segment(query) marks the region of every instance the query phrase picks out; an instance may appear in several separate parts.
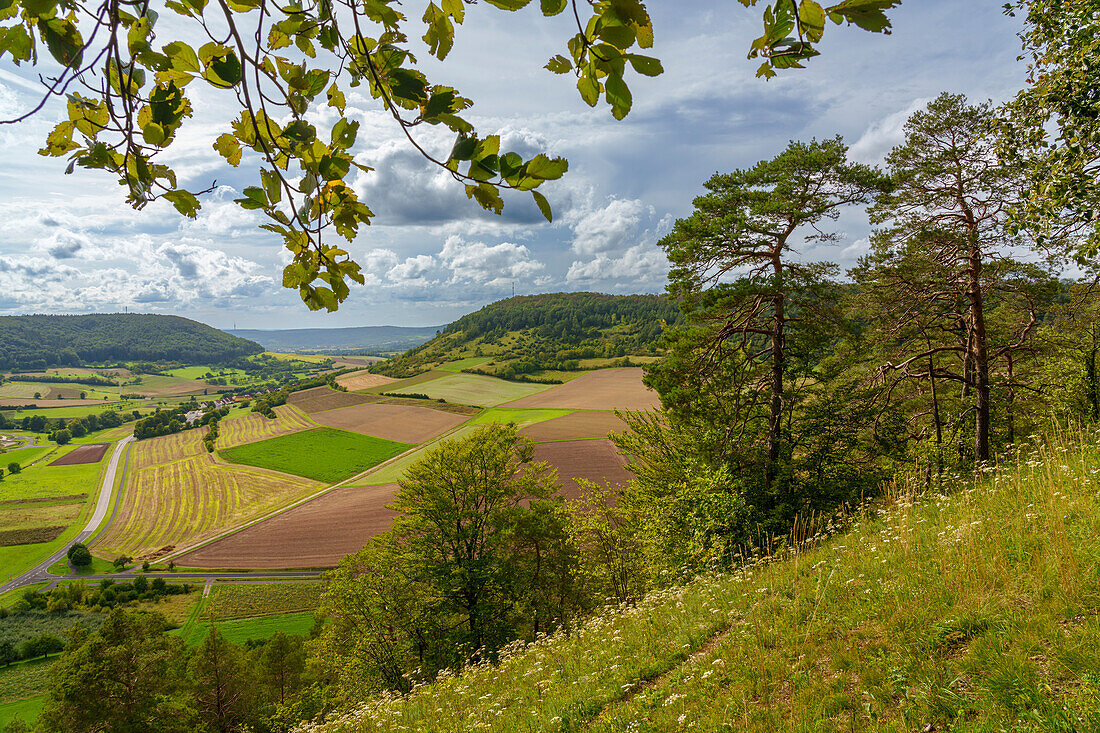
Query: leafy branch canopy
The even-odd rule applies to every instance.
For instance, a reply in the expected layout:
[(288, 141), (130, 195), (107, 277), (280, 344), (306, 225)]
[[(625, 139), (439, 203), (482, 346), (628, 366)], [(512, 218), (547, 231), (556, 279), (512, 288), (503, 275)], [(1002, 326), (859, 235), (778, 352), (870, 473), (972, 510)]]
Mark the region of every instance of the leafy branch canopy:
[[(36, 107), (6, 124), (22, 121), (41, 110), (53, 96), (66, 98), (66, 117), (51, 130), (40, 154), (68, 158), (67, 174), (78, 168), (109, 171), (126, 190), (127, 202), (137, 209), (163, 198), (184, 216), (196, 217), (204, 190), (187, 189), (160, 156), (179, 139), (182, 127), (195, 114), (191, 84), (204, 85), (234, 99), (239, 113), (212, 141), (213, 148), (232, 166), (240, 166), (248, 150), (258, 158), (258, 179), (235, 202), (245, 209), (261, 211), (268, 218), (262, 227), (280, 236), (293, 258), (283, 271), (283, 286), (297, 290), (309, 309), (336, 310), (349, 294), (349, 282), (364, 283), (362, 271), (339, 240), (351, 242), (375, 214), (347, 182), (352, 169), (368, 173), (372, 168), (354, 152), (360, 124), (348, 116), (345, 89), (362, 86), (393, 118), (405, 137), (427, 160), (448, 172), (482, 208), (499, 214), (503, 208), (502, 189), (529, 192), (546, 220), (553, 220), (550, 204), (538, 188), (568, 171), (568, 161), (542, 153), (527, 158), (502, 148), (499, 134), (480, 135), (463, 115), (474, 103), (454, 88), (428, 79), (411, 48), (411, 36), (420, 36), (432, 57), (446, 59), (473, 0), (429, 0), (417, 26), (396, 0), (165, 0), (154, 9), (148, 0), (0, 0), (0, 57), (40, 67), (51, 58), (59, 67), (39, 76), (46, 90)], [(633, 103), (627, 72), (653, 77), (663, 73), (661, 61), (643, 52), (654, 45), (653, 25), (643, 0), (538, 0), (544, 17), (571, 13), (577, 31), (544, 67), (555, 74), (573, 74), (580, 97), (593, 108), (603, 100), (617, 120), (626, 117)], [(764, 10), (765, 35), (753, 43), (750, 55), (767, 58), (760, 74), (766, 76), (816, 55), (813, 45), (822, 38), (826, 18), (884, 32), (890, 28), (884, 12), (900, 0), (848, 0), (825, 8), (812, 0), (778, 0)], [(456, 136), (447, 158), (433, 157), (415, 135), (421, 125), (443, 126)], [(533, 0), (484, 0), (505, 12), (522, 10)], [(326, 106), (338, 114), (330, 129), (320, 129), (316, 121)], [(170, 32), (158, 38), (158, 20), (171, 12)], [(336, 240), (322, 236), (335, 229)], [(749, 7), (759, 0), (740, 0)]]

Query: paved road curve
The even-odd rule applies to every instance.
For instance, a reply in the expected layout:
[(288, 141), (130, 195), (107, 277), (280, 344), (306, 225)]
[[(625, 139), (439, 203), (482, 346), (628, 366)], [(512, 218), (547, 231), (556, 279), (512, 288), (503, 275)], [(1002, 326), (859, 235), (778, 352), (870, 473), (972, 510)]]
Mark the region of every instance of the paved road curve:
[(117, 442), (103, 478), (95, 509), (84, 529), (64, 547), (38, 565), (0, 587), (0, 593), (34, 583), (57, 579), (48, 573), (48, 568), (66, 555), (69, 546), (85, 540), (93, 534), (106, 516), (111, 503), (112, 491), (121, 457), (127, 445), (136, 439), (132, 435)]

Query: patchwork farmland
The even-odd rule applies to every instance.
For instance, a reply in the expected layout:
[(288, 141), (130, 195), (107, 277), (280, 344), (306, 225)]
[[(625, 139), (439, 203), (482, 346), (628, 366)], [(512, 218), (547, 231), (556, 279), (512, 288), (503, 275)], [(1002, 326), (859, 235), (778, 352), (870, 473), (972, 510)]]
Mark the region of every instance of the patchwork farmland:
[(219, 423), (219, 437), (217, 443), (219, 448), (227, 448), (268, 439), (317, 427), (305, 413), (292, 405), (282, 405), (274, 409), (278, 419), (272, 420), (257, 413), (250, 413), (243, 416), (226, 419)]

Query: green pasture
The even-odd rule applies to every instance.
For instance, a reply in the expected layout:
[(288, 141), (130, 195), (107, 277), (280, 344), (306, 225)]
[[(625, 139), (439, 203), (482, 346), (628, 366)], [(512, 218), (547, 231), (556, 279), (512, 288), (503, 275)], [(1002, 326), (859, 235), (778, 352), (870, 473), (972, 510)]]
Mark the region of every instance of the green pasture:
[[(0, 500), (33, 499), (82, 493), (93, 495), (98, 493), (101, 470), (108, 460), (110, 450), (99, 463), (64, 466), (50, 466), (43, 462), (26, 468), (18, 474), (4, 476), (0, 483)], [(60, 458), (77, 446), (65, 446), (54, 455)], [(6, 467), (8, 453), (0, 456), (0, 464)]]
[(28, 725), (33, 725), (41, 713), (47, 698), (47, 694), (40, 694), (32, 697), (6, 702), (0, 702), (0, 731), (17, 718)]
[[(195, 646), (202, 643), (211, 625), (215, 625), (228, 641), (237, 644), (242, 644), (250, 639), (266, 639), (280, 632), (287, 634), (303, 636), (307, 635), (314, 624), (314, 613), (309, 611), (252, 618), (246, 618), (212, 622), (205, 619), (193, 619), (175, 633), (179, 633), (189, 646)], [(202, 615), (201, 609), (197, 615)]]
[[(37, 591), (48, 584), (44, 582), (25, 586), (0, 594), (0, 608), (8, 608), (21, 598), (29, 590)], [(0, 699), (3, 699), (2, 694), (2, 684), (0, 684)]]
[(511, 409), (504, 407), (497, 407), (486, 410), (472, 419), (468, 424), (512, 423), (522, 428), (532, 424), (569, 415), (575, 411), (571, 409)]
[(396, 388), (393, 384), (387, 385), (386, 392), (397, 393), (422, 393), (434, 399), (444, 399), (449, 402), (484, 407), (491, 407), (544, 391), (551, 385), (541, 385), (511, 382), (486, 376), (470, 374), (449, 374), (429, 382)]
[(56, 539), (50, 542), (0, 547), (0, 582), (5, 582), (19, 575), (59, 550), (67, 546), (84, 526), (95, 504), (95, 499), (91, 495), (85, 502), (83, 507), (75, 522), (71, 525)]
[(7, 410), (3, 412), (9, 420), (21, 420), (25, 417), (31, 417), (39, 415), (52, 419), (62, 418), (66, 419), (84, 417), (90, 414), (96, 414), (108, 411), (119, 411), (126, 412), (138, 409), (145, 411), (151, 411), (152, 402), (147, 400), (129, 400), (120, 402), (116, 400), (108, 404), (95, 404), (53, 408), (45, 407), (31, 408), (20, 410)]
[(457, 360), (440, 365), (436, 368), (443, 371), (454, 373), (458, 373), (465, 369), (477, 367), (491, 360), (492, 357), (484, 356), (479, 357), (475, 356)]
[(329, 483), (338, 482), (408, 450), (412, 445), (331, 428), (324, 427), (281, 436), (220, 451), (219, 455), (229, 462), (265, 468)]
[(208, 600), (205, 615), (217, 621), (278, 615), (315, 610), (326, 585), (322, 582), (301, 582), (269, 583), (241, 582), (225, 584), (215, 584)]
[(92, 564), (83, 568), (75, 569), (69, 565), (68, 558), (63, 558), (50, 566), (49, 572), (55, 575), (66, 575), (74, 573), (78, 575), (97, 575), (108, 574), (116, 572), (115, 566), (110, 562), (93, 555)]
[[(55, 447), (52, 444), (39, 447), (20, 448), (0, 453), (0, 468), (4, 469), (6, 475), (8, 463), (17, 462), (22, 466), (26, 465), (50, 452)], [(3, 493), (1, 486), (0, 493)]]

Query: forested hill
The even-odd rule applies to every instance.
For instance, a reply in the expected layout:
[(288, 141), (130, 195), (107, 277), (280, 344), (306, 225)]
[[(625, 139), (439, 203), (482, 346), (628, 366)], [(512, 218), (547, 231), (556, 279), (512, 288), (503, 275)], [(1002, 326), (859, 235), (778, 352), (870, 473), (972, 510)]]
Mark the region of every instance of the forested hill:
[(674, 323), (681, 317), (677, 306), (663, 295), (614, 295), (584, 292), (519, 296), (493, 303), (450, 324), (436, 338), (400, 356), (377, 365), (372, 371), (392, 376), (410, 376), (449, 361), (485, 357), (486, 364), (471, 368), (507, 377), (547, 370), (570, 370), (593, 366), (590, 361), (656, 354), (663, 322)]
[(145, 314), (114, 314), (0, 316), (0, 369), (40, 369), (53, 366), (70, 366), (121, 361), (173, 361), (190, 364), (218, 363), (264, 351), (263, 347), (252, 341), (233, 336), (201, 323), (177, 316)]
[(364, 326), (364, 327), (269, 330), (243, 329), (226, 331), (231, 334), (256, 341), (272, 352), (292, 352), (367, 351), (396, 352), (419, 346), (434, 337), (441, 330), (439, 326), (422, 327)]

